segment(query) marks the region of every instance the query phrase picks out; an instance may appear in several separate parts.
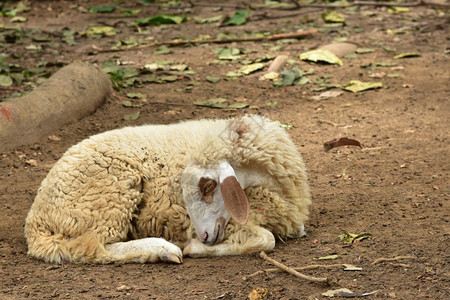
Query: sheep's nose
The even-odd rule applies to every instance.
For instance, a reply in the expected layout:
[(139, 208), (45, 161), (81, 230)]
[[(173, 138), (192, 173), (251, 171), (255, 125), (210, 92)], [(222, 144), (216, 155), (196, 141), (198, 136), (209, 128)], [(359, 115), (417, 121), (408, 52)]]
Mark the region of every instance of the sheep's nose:
[(209, 236), (207, 232), (203, 233), (200, 237), (199, 235), (199, 239), (202, 243), (206, 243)]

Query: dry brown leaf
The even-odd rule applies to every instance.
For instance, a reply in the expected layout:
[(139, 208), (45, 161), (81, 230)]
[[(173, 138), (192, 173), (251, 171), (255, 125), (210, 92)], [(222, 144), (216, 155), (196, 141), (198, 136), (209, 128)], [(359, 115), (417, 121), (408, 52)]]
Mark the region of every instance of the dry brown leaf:
[(325, 151), (328, 151), (334, 148), (342, 146), (359, 146), (357, 147), (363, 148), (363, 146), (359, 141), (352, 139), (350, 139), (346, 137), (341, 137), (343, 138), (338, 138), (328, 141), (324, 143), (324, 147)]

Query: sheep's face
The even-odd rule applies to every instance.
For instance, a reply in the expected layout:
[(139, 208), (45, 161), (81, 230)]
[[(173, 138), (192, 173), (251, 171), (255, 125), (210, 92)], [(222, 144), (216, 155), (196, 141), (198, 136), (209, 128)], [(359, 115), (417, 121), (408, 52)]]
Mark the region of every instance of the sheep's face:
[(221, 242), (224, 237), (225, 228), (231, 217), (237, 222), (243, 224), (247, 221), (249, 208), (247, 199), (244, 192), (237, 179), (233, 169), (228, 162), (221, 162), (214, 168), (202, 168), (195, 164), (188, 165), (182, 175), (181, 182), (183, 193), (183, 197), (187, 210), (195, 228), (199, 240), (206, 244), (213, 244)]

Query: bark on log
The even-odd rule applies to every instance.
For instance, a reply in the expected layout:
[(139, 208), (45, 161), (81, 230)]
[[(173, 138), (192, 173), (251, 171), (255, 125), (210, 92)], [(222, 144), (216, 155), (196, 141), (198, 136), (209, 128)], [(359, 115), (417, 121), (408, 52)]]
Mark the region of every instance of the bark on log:
[(108, 76), (101, 70), (87, 63), (75, 62), (59, 70), (40, 86), (27, 95), (0, 103), (0, 154), (22, 145), (36, 142), (62, 126), (80, 119), (96, 110), (112, 92), (112, 85)]

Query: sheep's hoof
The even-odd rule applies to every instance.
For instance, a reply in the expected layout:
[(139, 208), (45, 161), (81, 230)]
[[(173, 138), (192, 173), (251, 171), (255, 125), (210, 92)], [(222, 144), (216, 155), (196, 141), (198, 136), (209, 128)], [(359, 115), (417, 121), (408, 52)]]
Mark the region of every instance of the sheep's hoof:
[(177, 254), (166, 252), (161, 256), (161, 261), (167, 263), (171, 263), (180, 264), (183, 262), (182, 257)]
[(198, 240), (197, 239), (193, 239), (187, 244), (183, 250), (183, 254), (184, 256), (195, 257), (203, 257), (201, 249), (203, 249), (205, 245)]

